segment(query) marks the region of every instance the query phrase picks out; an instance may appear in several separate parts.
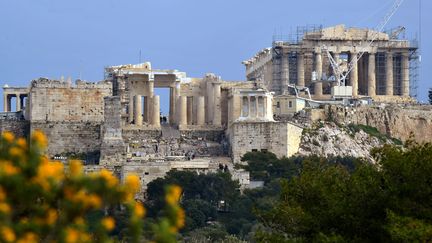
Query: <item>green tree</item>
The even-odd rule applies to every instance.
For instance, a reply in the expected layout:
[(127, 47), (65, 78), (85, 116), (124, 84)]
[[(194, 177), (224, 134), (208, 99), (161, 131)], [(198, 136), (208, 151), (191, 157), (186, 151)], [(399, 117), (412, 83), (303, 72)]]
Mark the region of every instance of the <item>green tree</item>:
[(356, 163), (356, 167), (352, 171), (346, 166), (323, 159), (305, 158), (299, 176), (281, 182), (282, 188), (279, 200), (271, 210), (259, 210), (258, 216), (265, 227), (255, 235), (257, 240), (261, 242), (309, 241), (355, 242), (396, 241), (406, 242), (417, 241), (432, 241), (432, 189), (430, 185), (432, 170), (432, 148), (430, 144), (421, 145), (409, 143), (407, 149), (401, 149), (394, 146), (386, 146), (373, 152), (379, 164)]
[(181, 205), (185, 208), (186, 214), (186, 226), (183, 233), (207, 226), (207, 222), (222, 220), (223, 217), (219, 214), (231, 215), (237, 204), (240, 194), (239, 185), (237, 181), (233, 181), (229, 173), (220, 173), (199, 174), (195, 172), (187, 171), (180, 171), (172, 170), (163, 178), (156, 179), (148, 184), (147, 196), (148, 195), (146, 204), (148, 208), (149, 216), (155, 217), (162, 207), (164, 200), (164, 195), (160, 190), (170, 184), (176, 184), (182, 187), (184, 191), (181, 200)]
[(432, 105), (432, 88), (430, 88), (428, 93), (429, 103), (430, 104)]

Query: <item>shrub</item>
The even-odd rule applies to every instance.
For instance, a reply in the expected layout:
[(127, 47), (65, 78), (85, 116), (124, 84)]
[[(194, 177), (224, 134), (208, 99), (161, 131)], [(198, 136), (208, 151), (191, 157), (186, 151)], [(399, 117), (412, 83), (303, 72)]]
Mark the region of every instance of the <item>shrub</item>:
[[(22, 138), (16, 139), (12, 133), (8, 132), (3, 133), (0, 140), (0, 241), (5, 242), (107, 242), (113, 237), (109, 234), (116, 228), (116, 219), (106, 213), (95, 220), (90, 215), (101, 211), (106, 212), (121, 205), (127, 212), (128, 230), (127, 234), (129, 242), (139, 242), (145, 210), (142, 204), (134, 200), (134, 196), (140, 187), (139, 178), (134, 175), (128, 176), (123, 184), (108, 170), (102, 170), (96, 173), (85, 174), (79, 161), (70, 161), (66, 169), (62, 162), (50, 161), (43, 153), (47, 145), (47, 138), (40, 132), (36, 130), (28, 141)], [(178, 231), (184, 224), (183, 210), (177, 205), (182, 189), (172, 186), (167, 189), (167, 216), (154, 225), (154, 239), (161, 242), (173, 242)]]

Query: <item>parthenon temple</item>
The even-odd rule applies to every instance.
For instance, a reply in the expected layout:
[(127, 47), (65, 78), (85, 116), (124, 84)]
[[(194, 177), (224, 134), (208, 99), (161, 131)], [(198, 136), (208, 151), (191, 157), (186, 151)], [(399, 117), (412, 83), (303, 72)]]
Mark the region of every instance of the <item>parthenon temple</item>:
[[(315, 28), (311, 30), (305, 30), (297, 39), (285, 41), (274, 41), (272, 47), (264, 49), (248, 60), (243, 62), (246, 68), (246, 75), (248, 80), (260, 80), (264, 81), (268, 89), (279, 94), (288, 93), (290, 84), (302, 87), (307, 87), (313, 92), (313, 98), (321, 100), (330, 99), (331, 90), (336, 84), (336, 78), (327, 55), (331, 55), (345, 74), (348, 70), (351, 61), (354, 65), (347, 78), (346, 83), (341, 85), (352, 87), (352, 97), (368, 96), (372, 98), (398, 96), (409, 97), (410, 93), (410, 62), (414, 57), (417, 49), (416, 44), (406, 40), (400, 39), (386, 33), (377, 32), (369, 29), (347, 28), (342, 24), (334, 27), (324, 28)], [(359, 57), (358, 62), (352, 62), (355, 57)], [(361, 57), (358, 53), (364, 53)], [(373, 41), (370, 47), (368, 44)]]

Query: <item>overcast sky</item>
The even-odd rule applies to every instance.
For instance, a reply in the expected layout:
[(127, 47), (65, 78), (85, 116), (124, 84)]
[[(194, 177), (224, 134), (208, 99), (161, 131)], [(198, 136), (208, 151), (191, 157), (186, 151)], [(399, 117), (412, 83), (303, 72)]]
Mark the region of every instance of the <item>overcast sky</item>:
[[(28, 85), (30, 80), (40, 77), (58, 78), (71, 76), (75, 80), (81, 76), (84, 80), (94, 81), (103, 80), (103, 66), (138, 62), (140, 49), (142, 54), (142, 60), (151, 61), (154, 69), (176, 69), (186, 72), (192, 77), (201, 77), (208, 72), (216, 73), (226, 80), (245, 80), (245, 71), (241, 62), (251, 57), (260, 49), (271, 46), (273, 33), (287, 34), (297, 26), (320, 24), (327, 26), (342, 24), (358, 27), (374, 27), (378, 25), (394, 1), (390, 0), (361, 0), (357, 1), (337, 0), (320, 1), (316, 0), (291, 1), (287, 0), (153, 0), (72, 0), (0, 0), (0, 85)], [(421, 79), (418, 90), (419, 100), (426, 100), (427, 89), (432, 86), (428, 72), (432, 66), (432, 34), (427, 24), (432, 24), (432, 1), (423, 0), (422, 63)], [(406, 0), (387, 27), (405, 26), (407, 30), (407, 38), (415, 38), (419, 32), (419, 0)]]

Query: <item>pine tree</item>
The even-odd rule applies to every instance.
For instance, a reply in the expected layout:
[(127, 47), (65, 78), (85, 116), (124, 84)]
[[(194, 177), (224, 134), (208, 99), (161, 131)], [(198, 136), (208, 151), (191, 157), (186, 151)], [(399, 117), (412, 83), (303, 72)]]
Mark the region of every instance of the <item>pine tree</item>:
[(432, 106), (432, 88), (430, 88), (428, 94), (429, 102)]

